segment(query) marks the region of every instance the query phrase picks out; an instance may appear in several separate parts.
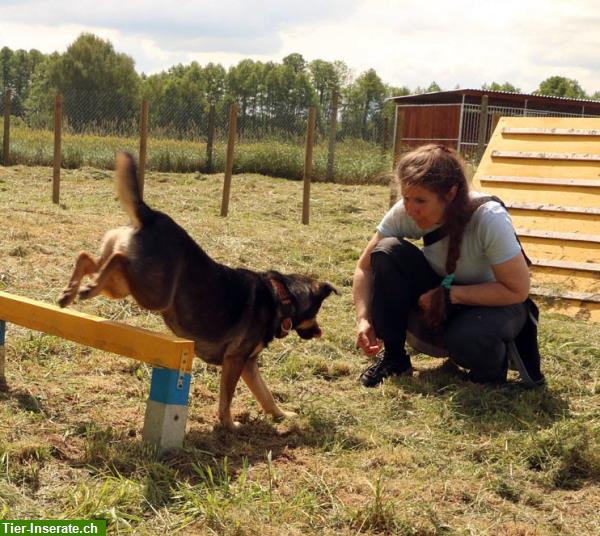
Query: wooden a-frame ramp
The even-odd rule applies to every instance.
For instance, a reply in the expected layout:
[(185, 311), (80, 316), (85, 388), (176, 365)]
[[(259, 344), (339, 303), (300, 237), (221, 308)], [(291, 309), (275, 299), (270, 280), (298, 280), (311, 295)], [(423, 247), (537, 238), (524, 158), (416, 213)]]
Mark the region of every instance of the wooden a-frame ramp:
[(506, 203), (523, 246), (532, 261), (532, 294), (552, 309), (581, 318), (600, 322), (600, 118), (562, 118), (506, 117), (499, 120), (473, 180), (473, 189), (496, 195)]

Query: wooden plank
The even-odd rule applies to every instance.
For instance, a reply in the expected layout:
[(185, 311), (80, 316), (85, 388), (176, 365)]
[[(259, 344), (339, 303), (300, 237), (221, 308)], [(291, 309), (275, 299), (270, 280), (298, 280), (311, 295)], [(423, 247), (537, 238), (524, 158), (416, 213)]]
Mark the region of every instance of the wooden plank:
[(492, 158), (532, 159), (547, 160), (564, 160), (573, 161), (600, 162), (600, 154), (588, 153), (569, 153), (547, 152), (523, 151), (512, 151), (494, 150), (490, 153)]
[(501, 129), (502, 134), (524, 134), (560, 136), (600, 136), (600, 129), (588, 129), (566, 128), (543, 128), (521, 127), (505, 127)]
[(571, 241), (584, 242), (596, 244), (600, 244), (600, 236), (598, 235), (581, 233), (555, 232), (551, 231), (524, 229), (516, 229), (517, 234), (518, 236), (563, 241)]
[(558, 178), (544, 177), (522, 176), (487, 175), (482, 175), (480, 178), (481, 182), (508, 183), (512, 183), (527, 184), (545, 186), (571, 186), (587, 188), (600, 188), (600, 180), (590, 179)]
[(505, 202), (506, 206), (510, 209), (529, 211), (536, 211), (566, 214), (600, 215), (600, 208), (592, 207), (582, 207), (564, 206), (552, 204), (516, 202)]
[(53, 335), (85, 345), (139, 360), (155, 366), (191, 372), (194, 353), (194, 342), (167, 334), (156, 333), (145, 329), (126, 325), (70, 309), (64, 309), (42, 302), (0, 291), (0, 319), (31, 329)]
[(597, 273), (600, 277), (600, 263), (596, 263), (576, 262), (560, 260), (546, 259), (531, 259), (532, 264), (533, 266), (554, 268), (562, 270), (584, 271), (588, 272)]
[(542, 296), (551, 298), (560, 299), (573, 300), (600, 304), (600, 293), (566, 292), (538, 287), (532, 287), (529, 292), (533, 295)]

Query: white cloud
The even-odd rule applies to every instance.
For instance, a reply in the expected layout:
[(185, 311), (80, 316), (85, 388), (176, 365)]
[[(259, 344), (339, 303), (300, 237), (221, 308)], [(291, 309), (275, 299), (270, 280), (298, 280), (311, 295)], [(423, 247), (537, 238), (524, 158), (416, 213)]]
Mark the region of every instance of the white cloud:
[(600, 5), (594, 0), (506, 0), (502, 3), (488, 0), (430, 0), (349, 0), (289, 2), (278, 0), (247, 1), (239, 0), (182, 0), (174, 7), (155, 1), (54, 1), (50, 11), (42, 0), (10, 1), (0, 0), (0, 45), (14, 48), (37, 48), (43, 52), (62, 51), (83, 31), (91, 32), (111, 41), (117, 50), (133, 56), (139, 71), (151, 73), (194, 60), (204, 63), (211, 61), (229, 66), (244, 58), (278, 61), (291, 52), (299, 52), (307, 59), (343, 60), (357, 73), (373, 67), (384, 81), (392, 85), (426, 86), (434, 80), (444, 88), (479, 87), (486, 82), (510, 82), (526, 91), (532, 91), (548, 76), (559, 75), (577, 79), (588, 93), (600, 90), (600, 58), (597, 53), (600, 47)]

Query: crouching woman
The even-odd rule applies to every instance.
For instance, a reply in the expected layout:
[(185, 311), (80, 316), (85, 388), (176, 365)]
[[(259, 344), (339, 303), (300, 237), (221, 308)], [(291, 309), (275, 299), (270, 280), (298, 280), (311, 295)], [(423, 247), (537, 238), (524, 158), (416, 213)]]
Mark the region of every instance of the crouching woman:
[[(505, 382), (509, 363), (518, 370), (527, 386), (544, 383), (537, 346), (537, 308), (528, 298), (530, 283), (528, 266), (508, 213), (501, 203), (476, 192), (470, 192), (461, 161), (455, 151), (440, 145), (426, 145), (406, 154), (399, 163), (395, 177), (402, 197), (384, 216), (357, 263), (353, 283), (353, 295), (357, 317), (357, 345), (368, 355), (377, 355), (376, 361), (361, 374), (361, 383), (367, 387), (374, 387), (390, 375), (412, 375), (411, 359), (405, 349), (407, 332), (419, 332), (418, 337), (442, 352), (431, 355), (448, 355), (454, 363), (468, 370), (469, 378), (476, 382)], [(424, 239), (424, 247), (420, 249), (406, 239)]]

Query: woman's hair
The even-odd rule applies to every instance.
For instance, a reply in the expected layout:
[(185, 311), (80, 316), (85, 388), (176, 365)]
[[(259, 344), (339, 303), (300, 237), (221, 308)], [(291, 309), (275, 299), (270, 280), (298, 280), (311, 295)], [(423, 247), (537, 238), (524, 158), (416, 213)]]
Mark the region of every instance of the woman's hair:
[[(448, 251), (445, 266), (447, 274), (451, 274), (455, 271), (460, 254), (460, 248), (465, 228), (473, 212), (469, 196), (468, 185), (465, 175), (462, 161), (456, 151), (439, 144), (428, 144), (420, 147), (406, 154), (399, 162), (396, 173), (396, 180), (399, 186), (419, 186), (431, 191), (447, 204), (445, 211), (444, 223), (448, 233)], [(444, 301), (443, 289), (439, 288), (434, 295), (430, 320), (432, 324), (440, 323), (444, 313), (443, 309)], [(451, 201), (447, 203), (447, 196), (454, 186), (457, 192)]]

